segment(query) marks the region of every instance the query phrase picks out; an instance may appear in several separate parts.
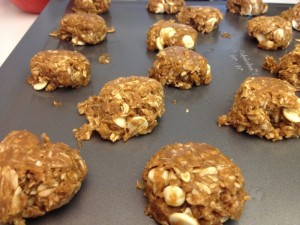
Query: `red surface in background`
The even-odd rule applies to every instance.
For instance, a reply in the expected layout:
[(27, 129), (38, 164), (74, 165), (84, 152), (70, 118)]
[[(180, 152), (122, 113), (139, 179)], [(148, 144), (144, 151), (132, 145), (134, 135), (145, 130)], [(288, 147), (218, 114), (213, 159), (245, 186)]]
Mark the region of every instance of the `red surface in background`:
[(42, 11), (49, 1), (50, 0), (11, 0), (12, 3), (22, 10), (29, 13), (33, 13), (37, 14), (41, 12)]

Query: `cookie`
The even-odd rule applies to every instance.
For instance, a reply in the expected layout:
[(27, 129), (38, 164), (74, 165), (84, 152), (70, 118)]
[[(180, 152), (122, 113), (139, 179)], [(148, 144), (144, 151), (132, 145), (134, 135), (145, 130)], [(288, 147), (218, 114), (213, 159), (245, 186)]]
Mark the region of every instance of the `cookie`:
[(111, 1), (112, 0), (74, 0), (74, 6), (72, 9), (73, 11), (78, 12), (83, 12), (90, 13), (101, 14), (108, 11), (110, 7)]
[(106, 24), (104, 20), (101, 16), (94, 14), (90, 14), (81, 12), (83, 13), (71, 13), (67, 14), (61, 19), (60, 24), (60, 28), (56, 31), (49, 34), (52, 36), (58, 37), (64, 41), (69, 41), (75, 45), (82, 45), (89, 44), (94, 45), (99, 43), (105, 39), (107, 32), (107, 28)]
[(64, 50), (47, 50), (36, 53), (32, 58), (30, 64), (31, 75), (27, 79), (27, 83), (31, 85), (36, 90), (41, 90), (52, 91), (59, 87), (69, 87), (76, 88), (89, 85), (90, 79), (90, 64), (87, 58), (83, 55), (79, 53), (74, 51)]
[(151, 132), (158, 123), (157, 118), (162, 116), (165, 110), (164, 99), (164, 94), (162, 85), (156, 80), (146, 77), (130, 76), (132, 77), (121, 77), (106, 83), (100, 91), (98, 96), (89, 97), (86, 101), (79, 103), (77, 108), (80, 114), (84, 114), (89, 122), (78, 129), (74, 129), (74, 135), (77, 140), (79, 145), (84, 140), (89, 140), (93, 131), (97, 131), (103, 139), (109, 140), (113, 142), (123, 139), (123, 142), (135, 136), (146, 134)]
[(0, 144), (0, 204), (0, 223), (11, 223), (17, 225), (25, 225), (25, 218), (34, 218), (45, 214), (68, 203), (78, 191), (87, 173), (87, 167), (85, 162), (81, 157), (78, 151), (70, 148), (69, 146), (63, 143), (52, 143), (46, 134), (42, 135), (42, 143), (38, 137), (26, 130), (20, 130), (9, 133)]
[(150, 12), (159, 14), (160, 13), (175, 14), (179, 12), (185, 5), (185, 0), (170, 0), (164, 1), (166, 0), (148, 0), (147, 8)]
[(220, 116), (218, 119), (219, 126), (226, 125), (230, 125), (235, 128), (238, 132), (246, 132), (251, 135), (256, 135), (274, 141), (282, 140), (284, 138), (297, 138), (300, 134), (300, 100), (295, 93), (296, 89), (287, 82), (276, 78), (266, 77), (249, 77), (242, 83), (235, 96), (233, 105), (230, 111), (225, 115)]
[(294, 7), (287, 9), (289, 10), (285, 10), (280, 13), (280, 16), (289, 21), (292, 23), (292, 26), (294, 29), (299, 31), (300, 29), (300, 3), (297, 4), (293, 6)]
[(268, 4), (262, 2), (264, 1), (260, 0), (227, 0), (227, 10), (231, 13), (239, 14), (242, 16), (255, 16), (259, 15), (264, 14), (267, 12), (268, 8)]
[(173, 46), (181, 46), (185, 47), (189, 49), (194, 49), (196, 45), (197, 41), (197, 32), (195, 29), (188, 25), (177, 23), (173, 20), (160, 20), (152, 25), (149, 29), (147, 33), (147, 47), (149, 51), (161, 50), (166, 47)]
[(272, 73), (278, 75), (279, 78), (287, 81), (294, 86), (297, 90), (298, 91), (300, 91), (300, 57), (299, 59), (300, 51), (300, 46), (299, 44), (295, 46), (294, 50), (291, 51), (284, 55), (280, 58), (278, 64), (276, 61), (273, 56), (266, 56), (265, 59), (263, 66), (264, 69), (268, 70)]
[(269, 50), (285, 49), (290, 43), (292, 41), (293, 35), (292, 27), (291, 22), (288, 21), (279, 16), (258, 16), (248, 21), (247, 27), (249, 36), (257, 39), (258, 43), (258, 48)]
[(180, 23), (189, 25), (196, 29), (197, 30), (202, 33), (209, 33), (218, 27), (223, 18), (223, 15), (219, 9), (211, 7), (184, 7), (176, 16), (177, 18)]
[(207, 144), (188, 142), (171, 144), (163, 147), (148, 161), (144, 169), (142, 177), (145, 185), (144, 189), (144, 193), (148, 200), (148, 205), (146, 206), (145, 213), (156, 220), (159, 224), (166, 225), (164, 224), (176, 225), (180, 224), (197, 225), (219, 225), (229, 219), (237, 220), (241, 216), (245, 202), (249, 197), (245, 189), (245, 182), (241, 171), (237, 165), (231, 160), (220, 152), (220, 150)]
[(152, 67), (149, 71), (148, 76), (157, 80), (163, 85), (168, 85), (176, 87), (182, 89), (190, 89), (193, 85), (198, 86), (202, 84), (208, 84), (211, 80), (211, 71), (210, 66), (205, 58), (196, 52), (195, 52), (184, 47), (176, 46), (171, 46), (173, 47), (168, 47), (160, 51), (157, 55)]

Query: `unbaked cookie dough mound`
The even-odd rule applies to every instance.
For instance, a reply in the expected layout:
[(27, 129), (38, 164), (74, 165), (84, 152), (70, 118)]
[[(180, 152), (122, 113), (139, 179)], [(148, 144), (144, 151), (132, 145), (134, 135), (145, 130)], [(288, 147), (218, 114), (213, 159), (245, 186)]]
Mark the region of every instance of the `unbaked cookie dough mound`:
[(256, 135), (260, 137), (264, 137), (269, 140), (276, 141), (281, 140), (284, 138), (298, 138), (300, 134), (300, 100), (295, 93), (296, 89), (287, 82), (276, 78), (266, 77), (249, 77), (242, 83), (235, 96), (233, 105), (229, 113), (225, 115), (219, 116), (218, 121), (219, 126), (224, 125), (230, 125), (235, 128), (238, 132), (246, 132), (251, 135)]
[(0, 216), (0, 223), (8, 223), (18, 225), (25, 225), (25, 218), (34, 218), (45, 214), (68, 203), (78, 191), (87, 173), (87, 167), (85, 162), (81, 157), (78, 151), (70, 148), (69, 146), (63, 143), (52, 143), (46, 134), (42, 135), (43, 143), (36, 136), (25, 130), (10, 132), (0, 144)]
[(189, 49), (194, 49), (196, 45), (197, 39), (197, 34), (198, 36), (197, 30), (188, 25), (177, 23), (173, 20), (160, 20), (152, 25), (149, 29), (147, 33), (147, 46), (148, 50), (152, 51), (161, 50), (166, 47), (173, 46), (181, 46), (185, 47)]
[(292, 26), (294, 29), (299, 31), (300, 29), (300, 3), (298, 3), (291, 8), (287, 10), (282, 11), (280, 15), (280, 16), (289, 21), (292, 23)]
[(69, 87), (76, 88), (89, 85), (90, 79), (90, 64), (87, 58), (83, 55), (79, 53), (74, 51), (62, 50), (47, 50), (36, 53), (32, 58), (30, 64), (31, 75), (27, 79), (27, 83), (31, 85), (36, 90), (41, 90), (52, 91), (59, 87)]
[(81, 12), (92, 13), (101, 14), (108, 11), (111, 3), (111, 0), (74, 0), (74, 7), (71, 9), (76, 12)]
[(84, 114), (89, 122), (78, 129), (74, 129), (74, 135), (80, 145), (83, 140), (89, 140), (93, 131), (97, 131), (103, 139), (109, 140), (113, 142), (123, 139), (125, 141), (132, 137), (145, 134), (150, 133), (158, 123), (157, 118), (162, 116), (165, 110), (164, 99), (164, 94), (162, 85), (157, 80), (146, 77), (132, 76), (130, 77), (121, 77), (106, 83), (100, 91), (98, 96), (89, 97), (86, 101), (79, 103), (77, 108), (80, 114)]
[(219, 9), (211, 7), (184, 7), (176, 16), (177, 18), (180, 23), (186, 24), (191, 26), (197, 30), (202, 33), (209, 33), (216, 29), (222, 20), (223, 19), (223, 15)]
[(291, 22), (290, 22), (279, 16), (260, 16), (252, 19), (248, 21), (248, 25), (247, 27), (249, 36), (257, 39), (258, 43), (258, 48), (269, 50), (274, 50), (287, 48), (292, 40), (293, 36), (293, 32)]
[(75, 45), (85, 45), (87, 44), (94, 45), (99, 43), (105, 39), (107, 32), (107, 28), (106, 23), (102, 17), (98, 15), (94, 14), (90, 14), (81, 12), (82, 13), (71, 13), (67, 14), (61, 19), (60, 24), (60, 28), (56, 31), (49, 34), (52, 36), (58, 37), (64, 41), (69, 41)]
[(259, 15), (264, 14), (267, 12), (268, 8), (268, 4), (264, 3), (263, 4), (263, 0), (227, 0), (227, 10), (231, 13), (239, 14), (242, 16), (255, 16)]
[(185, 5), (185, 0), (148, 0), (147, 9), (151, 12), (158, 14), (160, 13), (175, 14), (179, 12)]
[(196, 52), (183, 47), (175, 46), (171, 46), (173, 47), (168, 47), (160, 51), (157, 55), (152, 67), (149, 71), (149, 77), (153, 78), (157, 80), (163, 85), (168, 85), (176, 87), (182, 89), (190, 89), (194, 85), (199, 86), (202, 84), (208, 84), (211, 80), (211, 70), (210, 66), (205, 58)]
[(224, 155), (216, 148), (207, 144), (187, 142), (188, 143), (177, 143), (165, 146), (158, 151), (146, 164), (143, 174), (143, 180), (145, 184), (144, 193), (148, 200), (148, 205), (146, 206), (145, 213), (156, 220), (159, 223), (165, 225), (176, 225), (180, 224), (197, 225), (220, 225), (228, 219), (238, 220), (242, 213), (245, 202), (250, 198), (246, 193), (244, 179), (240, 169), (229, 158)]
[(287, 81), (294, 86), (297, 90), (298, 91), (300, 91), (300, 45), (296, 45), (294, 50), (284, 55), (280, 58), (278, 64), (276, 61), (273, 56), (266, 56), (264, 61), (263, 68), (270, 71), (271, 73), (276, 74), (277, 74), (279, 78)]

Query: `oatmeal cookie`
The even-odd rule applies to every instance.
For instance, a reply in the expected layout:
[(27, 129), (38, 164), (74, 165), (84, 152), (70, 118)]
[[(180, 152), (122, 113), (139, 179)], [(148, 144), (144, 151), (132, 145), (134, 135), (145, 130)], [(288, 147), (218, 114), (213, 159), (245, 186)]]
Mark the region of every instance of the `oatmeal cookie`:
[(202, 84), (208, 84), (211, 80), (211, 71), (210, 66), (205, 58), (196, 52), (183, 47), (177, 46), (171, 46), (173, 47), (168, 47), (160, 51), (157, 55), (152, 67), (149, 71), (149, 77), (153, 78), (157, 80), (163, 85), (169, 85), (183, 89), (190, 89), (194, 85), (199, 86)]
[(299, 137), (300, 133), (300, 100), (295, 93), (296, 89), (287, 82), (276, 78), (266, 77), (249, 77), (242, 83), (235, 96), (233, 105), (229, 113), (225, 115), (219, 116), (218, 121), (219, 126), (224, 125), (230, 125), (235, 128), (238, 132), (246, 132), (251, 135), (256, 135), (260, 137), (264, 137), (269, 140), (276, 141), (281, 140), (284, 138), (290, 138)]
[(274, 57), (270, 56), (266, 56), (264, 61), (263, 68), (270, 71), (271, 73), (276, 74), (277, 74), (279, 78), (287, 81), (294, 86), (297, 90), (298, 91), (300, 91), (300, 46), (299, 44), (295, 46), (295, 49), (288, 53), (284, 55), (280, 58), (278, 63), (275, 61)]
[(185, 0), (148, 0), (147, 8), (150, 12), (157, 13), (157, 14), (160, 13), (175, 14), (179, 12), (185, 5)]
[(164, 101), (164, 94), (162, 85), (156, 80), (146, 77), (130, 76), (132, 77), (121, 77), (106, 83), (100, 91), (98, 96), (89, 97), (86, 101), (79, 103), (77, 108), (80, 114), (84, 114), (89, 122), (78, 129), (74, 129), (74, 135), (77, 140), (79, 145), (84, 140), (89, 140), (93, 131), (97, 131), (103, 139), (109, 140), (113, 142), (123, 139), (125, 141), (132, 137), (149, 133), (152, 131), (157, 124), (157, 118), (162, 116), (165, 110)]
[(78, 12), (83, 12), (90, 13), (101, 14), (108, 11), (111, 3), (111, 0), (74, 0), (74, 6), (72, 9), (73, 11)]
[(59, 87), (70, 87), (75, 88), (88, 85), (90, 81), (90, 64), (87, 58), (83, 55), (79, 53), (74, 51), (62, 50), (45, 50), (47, 51), (42, 51), (33, 56), (30, 63), (31, 75), (27, 79), (27, 83), (31, 85), (36, 90), (40, 90), (44, 89), (47, 91), (52, 91)]
[(185, 143), (177, 143), (165, 146), (158, 151), (146, 164), (142, 177), (145, 184), (144, 193), (148, 200), (148, 204), (144, 212), (161, 224), (165, 224), (176, 225), (180, 224), (197, 225), (219, 225), (229, 219), (237, 220), (241, 216), (245, 202), (250, 198), (246, 193), (244, 179), (240, 169), (227, 157), (221, 153), (219, 149), (204, 143), (197, 143), (189, 142)]
[(264, 3), (263, 4), (263, 0), (227, 0), (227, 10), (231, 13), (239, 14), (242, 16), (255, 16), (259, 15), (264, 14), (267, 12), (268, 8), (268, 4)]
[(81, 12), (82, 13), (71, 13), (67, 14), (61, 19), (60, 24), (60, 28), (56, 31), (49, 34), (52, 36), (58, 37), (64, 41), (69, 41), (75, 45), (82, 45), (89, 44), (94, 45), (99, 43), (105, 39), (107, 32), (107, 28), (106, 23), (102, 17), (98, 15), (94, 14), (90, 14)]
[(176, 16), (177, 18), (180, 23), (186, 24), (191, 26), (197, 30), (202, 33), (209, 33), (218, 27), (223, 18), (223, 15), (219, 9), (211, 7), (184, 7)]
[(161, 50), (169, 46), (181, 46), (185, 47), (189, 49), (194, 49), (196, 45), (198, 32), (195, 29), (188, 25), (176, 23), (174, 20), (160, 20), (154, 24), (150, 27), (147, 33), (147, 47), (149, 51)]
[(297, 4), (291, 8), (287, 10), (282, 11), (280, 15), (280, 16), (289, 21), (292, 23), (292, 26), (294, 29), (299, 31), (300, 29), (300, 3)]
[(248, 21), (248, 25), (247, 27), (249, 36), (257, 39), (258, 43), (258, 47), (267, 50), (272, 50), (283, 49), (287, 47), (290, 43), (292, 41), (293, 35), (292, 27), (291, 22), (288, 21), (279, 16), (258, 16)]
[(87, 173), (87, 166), (77, 150), (72, 149), (67, 145), (63, 143), (52, 143), (46, 134), (42, 135), (43, 143), (36, 136), (25, 130), (10, 132), (0, 144), (0, 210), (0, 223), (12, 223), (16, 225), (25, 225), (25, 218), (32, 218), (44, 215), (46, 213), (62, 206), (68, 203), (78, 191)]

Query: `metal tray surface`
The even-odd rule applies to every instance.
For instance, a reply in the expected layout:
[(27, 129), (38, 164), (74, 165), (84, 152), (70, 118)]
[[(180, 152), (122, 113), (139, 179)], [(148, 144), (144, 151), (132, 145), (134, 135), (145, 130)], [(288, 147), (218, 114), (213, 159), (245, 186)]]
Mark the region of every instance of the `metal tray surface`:
[[(242, 133), (238, 133), (230, 127), (217, 127), (217, 117), (228, 112), (232, 104), (235, 91), (247, 76), (271, 76), (268, 72), (261, 69), (262, 59), (268, 54), (278, 58), (292, 49), (300, 35), (294, 31), (294, 40), (287, 49), (272, 52), (258, 49), (256, 41), (248, 37), (246, 29), (247, 21), (252, 17), (243, 17), (226, 12), (225, 2), (201, 2), (193, 1), (189, 5), (209, 5), (219, 8), (225, 15), (218, 29), (209, 34), (199, 35), (196, 51), (206, 57), (212, 69), (213, 78), (211, 83), (206, 86), (195, 87), (190, 90), (180, 90), (173, 88), (165, 88), (166, 112), (159, 121), (158, 125), (150, 134), (133, 138), (125, 143), (121, 141), (114, 143), (102, 140), (99, 135), (94, 134), (91, 140), (83, 143), (81, 153), (89, 168), (89, 173), (81, 189), (70, 203), (42, 217), (26, 220), (28, 225), (51, 224), (69, 225), (86, 224), (117, 225), (116, 224), (144, 225), (157, 224), (154, 220), (144, 215), (145, 199), (141, 190), (136, 189), (136, 181), (140, 179), (145, 164), (156, 151), (167, 144), (190, 141), (208, 143), (218, 148), (242, 169), (246, 182), (246, 187), (252, 199), (246, 203), (244, 213), (239, 221), (229, 221), (224, 224), (255, 225), (296, 225), (300, 223), (300, 148), (298, 139), (294, 139), (272, 142)], [(157, 20), (174, 16), (150, 14), (145, 7), (147, 2), (113, 2), (109, 12), (103, 15), (108, 25), (116, 27), (116, 32), (109, 34), (105, 41), (95, 46), (76, 47), (47, 35), (57, 28), (60, 20), (66, 12), (70, 12), (71, 4), (66, 1), (52, 0), (0, 69), (0, 139), (2, 140), (10, 131), (18, 129), (27, 129), (37, 135), (46, 132), (54, 142), (62, 141), (76, 148), (76, 143), (72, 133), (73, 128), (79, 127), (87, 120), (78, 114), (76, 109), (77, 103), (97, 94), (103, 85), (110, 80), (121, 76), (146, 75), (154, 60), (156, 53), (147, 51), (145, 42), (147, 29)], [(24, 81), (29, 74), (29, 61), (34, 54), (44, 49), (71, 49), (79, 51), (88, 57), (92, 65), (92, 81), (88, 87), (76, 89), (58, 89), (51, 93), (35, 91)], [(275, 15), (291, 6), (284, 4), (270, 4), (267, 15)], [(97, 62), (99, 55), (105, 51), (111, 56), (111, 64), (104, 65)], [(62, 101), (63, 107), (52, 107), (53, 100)], [(225, 32), (232, 34), (230, 39), (220, 37)], [(175, 98), (178, 104), (172, 103)]]

